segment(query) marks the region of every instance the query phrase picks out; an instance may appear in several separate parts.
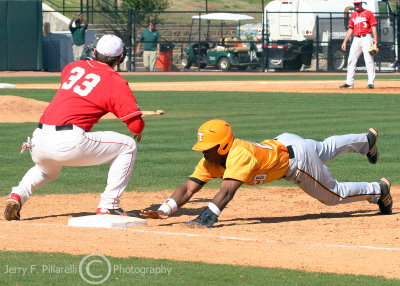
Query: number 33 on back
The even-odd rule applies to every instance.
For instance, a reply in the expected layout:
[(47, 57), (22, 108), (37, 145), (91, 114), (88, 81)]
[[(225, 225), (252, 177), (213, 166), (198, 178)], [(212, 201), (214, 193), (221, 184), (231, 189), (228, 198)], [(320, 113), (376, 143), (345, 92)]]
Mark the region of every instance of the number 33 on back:
[[(71, 75), (66, 82), (65, 81), (61, 87), (63, 89), (68, 90), (73, 87), (73, 91), (79, 95), (82, 96), (87, 96), (92, 90), (100, 81), (101, 80), (100, 76), (97, 75), (92, 73), (88, 74), (83, 79), (87, 79), (81, 83), (81, 86), (76, 84), (76, 83), (81, 77), (85, 75), (85, 70), (80, 67), (76, 67), (71, 70)], [(84, 87), (82, 90), (82, 86)]]

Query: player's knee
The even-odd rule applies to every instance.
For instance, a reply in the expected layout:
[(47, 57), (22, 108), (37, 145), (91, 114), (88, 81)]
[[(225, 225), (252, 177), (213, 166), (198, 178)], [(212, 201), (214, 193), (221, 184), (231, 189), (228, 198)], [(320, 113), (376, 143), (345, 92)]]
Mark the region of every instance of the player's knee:
[(137, 151), (136, 141), (131, 137), (127, 136), (128, 138), (126, 145), (127, 145), (127, 150), (129, 153), (133, 153)]
[(321, 199), (320, 202), (323, 203), (323, 204), (328, 206), (332, 206), (336, 205), (340, 203), (341, 199), (336, 197), (328, 197), (330, 198)]

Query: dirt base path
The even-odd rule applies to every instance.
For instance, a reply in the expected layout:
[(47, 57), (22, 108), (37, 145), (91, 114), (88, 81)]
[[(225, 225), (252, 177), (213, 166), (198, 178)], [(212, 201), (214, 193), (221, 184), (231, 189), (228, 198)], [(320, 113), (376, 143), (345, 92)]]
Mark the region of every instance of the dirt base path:
[[(376, 275), (400, 279), (400, 208), (396, 206), (400, 199), (400, 188), (394, 187), (392, 191), (395, 203), (394, 214), (390, 216), (378, 215), (378, 206), (364, 202), (328, 207), (313, 199), (297, 188), (240, 189), (234, 199), (224, 211), (217, 226), (211, 229), (189, 229), (184, 223), (197, 216), (217, 190), (205, 190), (196, 195), (192, 200), (168, 220), (149, 220), (148, 225), (117, 229), (76, 228), (67, 226), (68, 218), (94, 214), (100, 194), (58, 195), (40, 196), (40, 189), (23, 208), (21, 221), (8, 222), (1, 219), (0, 249), (15, 251), (61, 252), (73, 254), (87, 254), (100, 253), (108, 256), (125, 257), (129, 256), (240, 265), (249, 265), (325, 272)], [(137, 83), (130, 84), (133, 90), (191, 90), (301, 92), (316, 93), (399, 93), (400, 81), (378, 81), (374, 90), (366, 89), (367, 81), (357, 81), (354, 89), (344, 90), (337, 88), (344, 82), (332, 81), (259, 81), (251, 82)], [(0, 122), (37, 122), (48, 103), (12, 96), (0, 96)], [(123, 209), (136, 211), (151, 206), (155, 208), (171, 194), (170, 190), (156, 193), (146, 193), (126, 192), (122, 200)], [(58, 85), (17, 85), (17, 88), (58, 88)], [(5, 203), (6, 197), (0, 197)]]
[[(148, 226), (138, 226), (119, 229), (76, 228), (67, 226), (68, 218), (93, 214), (99, 199), (99, 194), (61, 195), (34, 196), (22, 209), (22, 220), (9, 222), (1, 220), (0, 249), (18, 251), (60, 252), (74, 254), (86, 254), (101, 253), (107, 256), (126, 257), (141, 257), (240, 265), (249, 265), (337, 273), (347, 273), (369, 275), (382, 275), (389, 278), (400, 278), (400, 208), (394, 207), (395, 215), (385, 216), (377, 214), (378, 206), (364, 202), (328, 207), (313, 199), (297, 188), (266, 188), (260, 190), (250, 189), (240, 189), (234, 199), (224, 211), (214, 229), (194, 229), (186, 227), (184, 223), (197, 216), (217, 190), (205, 190), (200, 192), (183, 208), (167, 220), (148, 220)], [(138, 210), (154, 205), (153, 209), (170, 195), (171, 191), (148, 193), (129, 192), (124, 194), (122, 201), (122, 208), (138, 213)], [(394, 202), (400, 201), (400, 188), (393, 188)]]
[[(307, 93), (399, 93), (400, 87), (400, 81), (393, 80), (379, 81), (375, 82), (375, 89), (367, 89), (368, 81), (355, 81), (355, 89), (340, 89), (339, 86), (345, 83), (342, 81), (323, 81), (319, 80), (313, 81), (303, 81), (299, 80), (297, 81), (225, 81), (221, 82), (217, 81), (213, 82), (169, 82), (147, 83), (129, 83), (130, 86), (133, 91), (216, 91), (237, 91), (260, 92), (284, 92)], [(41, 89), (58, 89), (60, 84), (17, 84), (16, 87), (21, 88), (32, 89), (36, 88)]]

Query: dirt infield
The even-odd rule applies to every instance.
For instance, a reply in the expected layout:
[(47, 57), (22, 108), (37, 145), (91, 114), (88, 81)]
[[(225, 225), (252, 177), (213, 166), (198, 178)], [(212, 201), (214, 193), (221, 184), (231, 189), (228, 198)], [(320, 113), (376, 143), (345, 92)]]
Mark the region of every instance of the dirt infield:
[[(129, 227), (125, 229), (91, 229), (67, 227), (68, 218), (85, 215), (94, 214), (100, 194), (56, 195), (34, 196), (23, 208), (21, 221), (7, 222), (1, 219), (0, 249), (18, 251), (60, 252), (74, 254), (85, 254), (100, 253), (108, 256), (125, 257), (129, 256), (215, 263), (262, 266), (337, 273), (348, 273), (370, 275), (381, 275), (392, 278), (400, 278), (400, 257), (399, 208), (394, 208), (395, 215), (389, 216), (377, 215), (377, 205), (364, 202), (328, 207), (313, 199), (297, 188), (264, 188), (260, 190), (250, 189), (240, 189), (232, 201), (221, 215), (219, 223), (212, 229), (193, 229), (185, 227), (185, 223), (195, 217), (213, 196), (217, 190), (204, 190), (195, 195), (192, 200), (168, 220), (148, 220), (148, 226)], [(128, 192), (124, 194), (121, 206), (127, 210), (136, 211), (160, 203), (168, 197), (172, 191), (149, 193)], [(400, 201), (400, 189), (396, 187), (393, 191), (395, 203)]]
[[(249, 265), (325, 272), (376, 275), (400, 279), (400, 208), (396, 206), (400, 199), (400, 187), (393, 187), (394, 215), (388, 216), (379, 215), (377, 205), (364, 202), (328, 207), (308, 196), (298, 188), (279, 188), (265, 187), (261, 189), (242, 188), (221, 215), (219, 223), (212, 229), (193, 229), (185, 227), (185, 223), (197, 215), (218, 190), (206, 190), (197, 193), (192, 200), (168, 220), (148, 220), (148, 226), (129, 227), (125, 229), (92, 229), (67, 227), (68, 218), (94, 214), (100, 194), (58, 195), (40, 195), (40, 189), (23, 208), (21, 221), (8, 222), (1, 218), (0, 250), (20, 251), (60, 252), (74, 254), (85, 254), (100, 253), (108, 256), (123, 257), (142, 257), (241, 265)], [(249, 82), (173, 83), (144, 83), (130, 85), (133, 90), (189, 90), (307, 92), (343, 92), (337, 87), (343, 82), (329, 81), (296, 81), (292, 82), (258, 81)], [(0, 122), (37, 122), (47, 103), (10, 96), (0, 96), (1, 115)], [(124, 209), (136, 212), (151, 205), (154, 209), (171, 194), (172, 189), (161, 192), (140, 193), (132, 191), (124, 194), (121, 205)], [(375, 90), (366, 90), (367, 81), (357, 81), (355, 89), (344, 92), (364, 93), (398, 93), (399, 81), (377, 81)], [(17, 88), (35, 88), (30, 85), (18, 85)], [(56, 86), (44, 85), (48, 88), (59, 88)], [(4, 203), (7, 197), (0, 197)]]
[[(324, 81), (320, 80), (312, 81), (259, 81), (242, 81), (188, 82), (169, 82), (147, 83), (130, 83), (131, 89), (135, 91), (236, 91), (259, 92), (280, 92), (313, 93), (376, 93), (380, 94), (387, 93), (399, 93), (400, 85), (400, 81), (393, 80), (379, 81), (375, 83), (375, 90), (367, 89), (368, 81), (355, 81), (355, 89), (340, 89), (339, 86), (343, 84), (343, 81)], [(60, 84), (16, 84), (17, 88), (22, 88), (31, 89), (35, 88), (40, 89), (58, 89)]]

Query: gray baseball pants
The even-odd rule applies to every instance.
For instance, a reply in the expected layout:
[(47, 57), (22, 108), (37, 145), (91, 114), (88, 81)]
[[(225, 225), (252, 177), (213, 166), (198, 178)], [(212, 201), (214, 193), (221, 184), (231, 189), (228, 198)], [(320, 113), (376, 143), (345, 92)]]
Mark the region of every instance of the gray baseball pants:
[(368, 182), (338, 182), (332, 175), (325, 163), (334, 158), (338, 155), (349, 152), (359, 153), (365, 156), (369, 150), (369, 146), (367, 138), (364, 133), (333, 136), (328, 138), (321, 142), (309, 139), (304, 139), (299, 136), (288, 133), (284, 133), (274, 138), (286, 146), (292, 146), (294, 157), (289, 160), (289, 168), (284, 178), (287, 180), (292, 181), (308, 194), (326, 205), (334, 205), (364, 200), (375, 203), (379, 200), (381, 192), (380, 187), (378, 182), (366, 183)]

